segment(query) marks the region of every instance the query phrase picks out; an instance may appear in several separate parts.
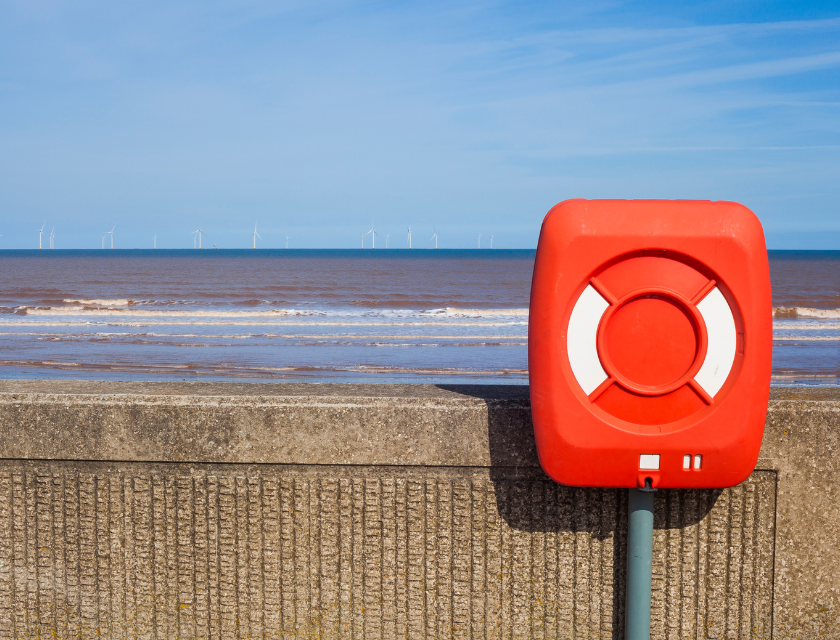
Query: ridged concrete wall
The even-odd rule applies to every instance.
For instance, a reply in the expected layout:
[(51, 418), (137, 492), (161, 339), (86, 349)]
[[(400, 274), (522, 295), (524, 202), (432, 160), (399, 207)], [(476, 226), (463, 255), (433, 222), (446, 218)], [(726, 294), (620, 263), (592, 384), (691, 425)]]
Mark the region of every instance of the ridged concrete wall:
[[(442, 468), (245, 466), (229, 465), (203, 466), (4, 461), (0, 467), (0, 637), (119, 638), (622, 638), (627, 492), (562, 487), (531, 471)], [(656, 496), (652, 638), (768, 638), (772, 624), (775, 472), (756, 472), (746, 483), (726, 491), (663, 491)]]
[[(271, 637), (332, 638), (622, 638), (627, 493), (621, 491), (562, 488), (544, 477), (536, 457), (527, 387), (484, 386), (227, 384), (0, 381), (0, 637), (219, 638)], [(780, 640), (840, 637), (840, 389), (773, 389), (757, 471), (743, 485), (722, 491), (662, 491), (656, 495), (652, 638), (772, 638)]]

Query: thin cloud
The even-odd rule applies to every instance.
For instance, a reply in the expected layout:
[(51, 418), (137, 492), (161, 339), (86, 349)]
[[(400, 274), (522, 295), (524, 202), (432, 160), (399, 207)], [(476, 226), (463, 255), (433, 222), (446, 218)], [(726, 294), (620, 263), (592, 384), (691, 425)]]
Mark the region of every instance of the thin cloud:
[[(0, 210), (15, 213), (2, 232), (7, 247), (48, 218), (61, 224), (66, 242), (99, 247), (99, 231), (119, 219), (125, 243), (136, 232), (146, 245), (153, 226), (166, 246), (192, 245), (189, 235), (165, 236), (168, 226), (216, 228), (245, 238), (254, 219), (295, 228), (295, 246), (357, 246), (347, 222), (371, 218), (394, 230), (443, 210), (462, 236), (451, 243), (472, 244), (472, 225), (506, 227), (515, 246), (532, 246), (546, 208), (566, 197), (710, 197), (759, 202), (757, 212), (769, 228), (799, 220), (813, 228), (834, 224), (840, 192), (837, 170), (840, 139), (840, 18), (774, 20), (772, 7), (731, 20), (711, 6), (702, 21), (681, 6), (641, 8), (609, 1), (574, 5), (455, 1), (416, 5), (357, 2), (152, 2), (141, 6), (98, 2), (75, 5), (55, 3), (41, 13), (0, 5), (0, 147)], [(813, 193), (806, 210), (784, 199), (785, 193)], [(239, 218), (251, 221), (236, 233)]]

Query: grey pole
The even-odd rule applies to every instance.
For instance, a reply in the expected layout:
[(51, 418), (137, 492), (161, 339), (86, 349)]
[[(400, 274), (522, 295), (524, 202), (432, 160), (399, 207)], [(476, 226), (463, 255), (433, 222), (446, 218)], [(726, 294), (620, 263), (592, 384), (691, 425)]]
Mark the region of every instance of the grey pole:
[(652, 561), (654, 490), (647, 481), (644, 489), (630, 489), (628, 501), (627, 581), (626, 586), (626, 623), (625, 636), (626, 640), (649, 640), (650, 636), (651, 589)]

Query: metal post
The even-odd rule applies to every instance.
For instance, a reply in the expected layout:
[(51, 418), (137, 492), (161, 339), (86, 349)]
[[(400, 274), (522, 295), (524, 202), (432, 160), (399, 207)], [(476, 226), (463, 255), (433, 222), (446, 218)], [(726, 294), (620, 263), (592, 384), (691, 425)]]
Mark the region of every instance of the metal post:
[(628, 503), (627, 577), (626, 590), (626, 623), (625, 636), (626, 640), (649, 640), (650, 636), (651, 587), (652, 561), (654, 490), (647, 481), (644, 489), (630, 489)]

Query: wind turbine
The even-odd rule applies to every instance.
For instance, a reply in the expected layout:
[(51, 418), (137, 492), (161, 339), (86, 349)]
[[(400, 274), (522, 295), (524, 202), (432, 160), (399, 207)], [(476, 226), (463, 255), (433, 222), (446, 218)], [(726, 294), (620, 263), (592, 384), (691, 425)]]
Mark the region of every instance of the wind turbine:
[(368, 234), (362, 234), (361, 237), (361, 247), (364, 248), (364, 242), (365, 236)]
[(194, 249), (198, 248), (197, 247), (197, 231), (195, 231), (194, 233), (193, 231), (194, 237)]
[(490, 249), (494, 248), (493, 247), (493, 235), (491, 235), (490, 238)]
[(290, 237), (289, 237), (287, 233), (286, 238), (286, 247), (284, 248), (288, 249), (288, 245)]
[(434, 228), (434, 233), (431, 239), (433, 239), (435, 242), (435, 249), (439, 248), (438, 247), (438, 233), (436, 232), (436, 228)]
[(102, 236), (102, 247), (100, 248), (104, 249), (104, 241), (107, 236), (107, 233)]
[(372, 221), (372, 228), (367, 232), (363, 235), (371, 234), (372, 238), (372, 248), (375, 249), (375, 238), (376, 232), (373, 223), (373, 219)]
[[(198, 249), (202, 249), (202, 229), (199, 227), (200, 228), (196, 231), (192, 233), (197, 234), (198, 234)], [(194, 245), (195, 243), (195, 235), (194, 237)]]
[(39, 250), (42, 249), (42, 237), (44, 228), (46, 223), (44, 221), (44, 223), (39, 231)]
[(54, 249), (54, 240), (55, 236), (54, 232), (54, 228), (52, 228), (49, 238), (50, 242), (50, 249)]
[(407, 227), (408, 233), (408, 239), (409, 249), (413, 248), (412, 247), (412, 236), (411, 227), (409, 226)]
[(257, 230), (257, 225), (255, 222), (255, 228), (253, 234), (253, 249), (256, 249), (256, 238), (261, 238), (258, 233)]
[(154, 243), (153, 248), (156, 249), (156, 232), (153, 239)]
[(113, 242), (114, 244), (114, 233), (115, 227), (116, 225), (115, 224), (111, 231), (106, 233), (106, 235), (110, 234), (111, 236), (111, 247), (109, 248), (113, 249), (114, 247)]
[(478, 249), (482, 248), (480, 247), (480, 243), (481, 235), (483, 234), (479, 234), (478, 237)]
[(386, 234), (386, 240), (385, 238), (386, 244), (386, 249), (388, 249), (388, 246), (389, 234)]

